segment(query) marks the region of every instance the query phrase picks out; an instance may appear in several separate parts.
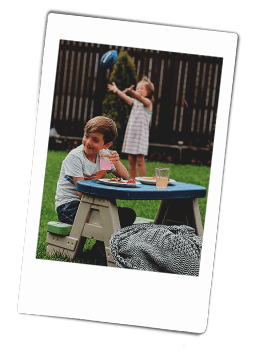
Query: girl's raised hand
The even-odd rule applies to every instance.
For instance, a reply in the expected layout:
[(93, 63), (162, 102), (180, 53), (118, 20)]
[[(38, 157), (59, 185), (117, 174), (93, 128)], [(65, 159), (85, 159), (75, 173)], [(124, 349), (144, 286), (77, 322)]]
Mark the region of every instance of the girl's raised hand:
[(129, 93), (131, 96), (131, 94), (133, 91), (134, 85), (132, 85), (132, 86), (124, 90), (123, 93)]
[(115, 93), (118, 88), (117, 87), (115, 83), (113, 82), (112, 84), (108, 84), (107, 86), (109, 90), (114, 92)]

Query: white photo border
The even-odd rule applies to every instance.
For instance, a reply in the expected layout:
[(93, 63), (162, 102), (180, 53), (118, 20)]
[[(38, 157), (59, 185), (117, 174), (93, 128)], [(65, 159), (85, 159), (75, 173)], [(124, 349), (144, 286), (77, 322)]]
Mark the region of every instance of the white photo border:
[[(146, 327), (200, 333), (204, 332), (207, 326), (209, 302), (219, 214), (228, 125), (235, 65), (237, 42), (237, 34), (224, 32), (134, 22), (130, 21), (50, 13), (48, 18), (42, 67), (41, 83), (37, 118), (31, 183), (18, 307), (19, 313), (63, 317)], [(223, 61), (215, 136), (206, 213), (203, 245), (199, 277), (176, 275), (61, 262), (36, 259), (36, 251), (47, 154), (48, 140), (55, 84), (59, 45), (61, 39), (75, 41), (141, 48), (191, 54), (222, 57)]]

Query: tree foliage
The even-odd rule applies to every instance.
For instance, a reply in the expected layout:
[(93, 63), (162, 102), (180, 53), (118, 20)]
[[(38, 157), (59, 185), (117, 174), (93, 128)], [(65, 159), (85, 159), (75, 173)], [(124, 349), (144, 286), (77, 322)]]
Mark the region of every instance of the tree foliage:
[[(114, 120), (117, 126), (118, 130), (118, 137), (114, 143), (113, 148), (120, 152), (122, 147), (125, 131), (128, 119), (130, 114), (131, 108), (125, 101), (120, 98), (113, 92), (109, 92), (106, 96), (103, 102), (102, 110), (102, 114)], [(132, 85), (137, 85), (138, 79), (135, 66), (132, 59), (126, 51), (121, 51), (118, 56), (117, 61), (110, 76), (110, 83), (114, 82), (120, 90), (124, 90)]]

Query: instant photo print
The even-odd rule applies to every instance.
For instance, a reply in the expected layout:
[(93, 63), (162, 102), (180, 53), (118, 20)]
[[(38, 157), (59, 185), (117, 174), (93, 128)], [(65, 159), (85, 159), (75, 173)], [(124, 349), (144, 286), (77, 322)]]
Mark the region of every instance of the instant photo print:
[[(203, 333), (207, 327), (219, 214), (228, 125), (238, 36), (233, 33), (109, 19), (50, 13), (47, 22), (43, 57), (27, 222), (18, 307), (19, 313), (77, 319), (197, 333)], [(83, 195), (73, 225), (59, 222), (55, 207), (55, 193), (62, 163), (66, 156), (82, 144), (85, 124), (94, 117), (104, 115), (114, 119), (118, 128), (118, 136), (112, 147), (119, 155), (123, 164), (129, 169), (128, 154), (121, 151), (128, 119), (131, 108), (113, 109), (113, 104), (123, 107), (120, 99), (112, 101), (117, 88), (107, 89), (112, 79), (125, 80), (132, 73), (135, 87), (144, 75), (155, 87), (149, 133), (148, 154), (145, 158), (149, 180), (139, 178), (123, 187), (107, 178), (79, 181), (75, 188)], [(133, 207), (137, 217), (133, 226), (120, 228), (117, 206)], [(169, 168), (169, 185), (163, 190), (156, 189), (155, 168)], [(106, 253), (104, 262), (88, 256), (95, 241), (104, 241)], [(170, 239), (164, 237), (169, 229)], [(88, 239), (84, 247), (84, 236)], [(132, 91), (128, 89), (129, 98)]]

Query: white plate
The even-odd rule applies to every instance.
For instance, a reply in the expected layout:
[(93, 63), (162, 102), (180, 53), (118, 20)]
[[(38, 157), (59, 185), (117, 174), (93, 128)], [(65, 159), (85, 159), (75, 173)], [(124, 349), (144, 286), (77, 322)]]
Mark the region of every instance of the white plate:
[[(136, 177), (135, 180), (144, 184), (152, 185), (156, 185), (156, 180), (151, 180), (149, 179), (153, 177)], [(167, 185), (171, 184), (176, 181), (172, 179), (169, 179), (168, 183)]]
[(118, 182), (114, 182), (109, 180), (111, 179), (101, 178), (103, 179), (98, 179), (98, 181), (104, 184), (112, 186), (127, 187), (138, 187), (142, 184), (140, 182), (136, 181), (135, 184), (127, 183), (128, 182), (126, 180), (122, 180), (124, 181), (120, 183)]

